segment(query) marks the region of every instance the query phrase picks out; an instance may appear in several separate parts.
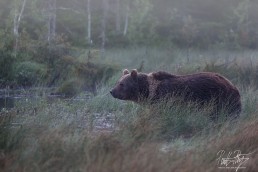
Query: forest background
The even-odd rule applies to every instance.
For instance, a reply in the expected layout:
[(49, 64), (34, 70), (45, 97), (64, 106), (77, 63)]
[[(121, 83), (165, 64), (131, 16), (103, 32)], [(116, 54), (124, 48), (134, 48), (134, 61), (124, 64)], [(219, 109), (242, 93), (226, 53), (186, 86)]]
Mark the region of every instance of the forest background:
[[(64, 59), (70, 63), (79, 56), (87, 56), (88, 60), (95, 56), (105, 57), (105, 50), (118, 48), (123, 49), (135, 47), (160, 47), (168, 49), (185, 49), (187, 52), (186, 57), (189, 58), (189, 52), (193, 49), (200, 49), (205, 50), (214, 49), (226, 49), (233, 50), (254, 49), (258, 49), (258, 2), (254, 0), (220, 0), (216, 1), (208, 0), (161, 0), (157, 1), (151, 0), (75, 0), (71, 1), (67, 0), (2, 0), (0, 3), (0, 16), (1, 20), (0, 27), (0, 52), (1, 56), (0, 65), (0, 86), (4, 87), (7, 85), (12, 87), (23, 86), (31, 86), (39, 83), (50, 86), (56, 85), (57, 80), (60, 80), (61, 76), (54, 68), (61, 69), (65, 67), (63, 63)], [(46, 76), (46, 72), (51, 73), (52, 77)]]

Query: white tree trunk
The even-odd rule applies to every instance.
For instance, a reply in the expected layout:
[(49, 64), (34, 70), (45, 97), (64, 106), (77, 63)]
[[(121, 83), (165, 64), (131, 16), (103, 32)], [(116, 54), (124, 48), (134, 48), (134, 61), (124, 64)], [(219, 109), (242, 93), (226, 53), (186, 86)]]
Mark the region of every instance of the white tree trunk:
[(87, 39), (89, 44), (93, 43), (92, 42), (91, 37), (91, 0), (87, 0), (87, 13), (88, 19), (87, 24), (88, 22), (87, 29)]
[(18, 16), (17, 8), (15, 8), (14, 20), (13, 23), (14, 21), (13, 30), (14, 36), (17, 37), (18, 35), (18, 25), (17, 24), (18, 20), (17, 22)]
[(106, 34), (106, 20), (108, 8), (108, 0), (102, 0), (103, 9), (102, 24), (102, 31), (101, 35), (102, 41), (101, 47), (102, 53), (103, 58), (104, 56), (105, 50)]
[(127, 5), (126, 9), (125, 22), (124, 28), (123, 35), (126, 36), (128, 28), (129, 12), (129, 5)]
[(15, 7), (14, 23), (14, 27), (13, 29), (15, 40), (15, 48), (14, 46), (15, 55), (16, 55), (18, 47), (19, 31), (20, 22), (23, 14), (24, 10), (27, 0), (23, 0), (22, 6), (20, 11), (18, 14), (18, 9)]
[(49, 0), (48, 3), (48, 8), (49, 12), (48, 19), (48, 38), (47, 38), (49, 43), (53, 42), (51, 41), (55, 39), (56, 33), (56, 0)]

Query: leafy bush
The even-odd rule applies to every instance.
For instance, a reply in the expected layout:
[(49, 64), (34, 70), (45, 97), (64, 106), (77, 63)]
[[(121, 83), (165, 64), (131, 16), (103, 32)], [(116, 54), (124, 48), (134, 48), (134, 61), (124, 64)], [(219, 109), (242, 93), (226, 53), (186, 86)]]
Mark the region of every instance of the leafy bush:
[(16, 64), (14, 71), (15, 78), (17, 82), (18, 85), (23, 86), (31, 86), (42, 83), (46, 77), (47, 75), (47, 68), (44, 64), (40, 64), (36, 62), (30, 61), (26, 61), (24, 62), (23, 62)]
[(13, 82), (12, 78), (13, 80), (13, 65), (15, 61), (15, 59), (14, 57), (10, 52), (6, 51), (0, 50), (0, 87), (3, 87), (4, 85), (8, 85), (12, 83)]
[(75, 96), (83, 90), (82, 88), (83, 84), (83, 82), (81, 80), (77, 79), (69, 79), (71, 80), (64, 81), (58, 89), (57, 92), (57, 94), (65, 95), (67, 97), (71, 97)]

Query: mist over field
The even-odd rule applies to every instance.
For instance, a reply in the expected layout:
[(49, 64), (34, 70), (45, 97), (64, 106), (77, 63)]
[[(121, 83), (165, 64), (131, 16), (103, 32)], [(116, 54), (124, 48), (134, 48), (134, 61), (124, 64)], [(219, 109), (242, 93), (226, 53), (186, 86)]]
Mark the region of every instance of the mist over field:
[[(121, 0), (0, 0), (0, 171), (90, 171), (94, 172), (103, 171), (107, 172), (136, 171), (142, 172), (171, 171), (258, 171), (258, 11), (258, 0)], [(164, 71), (177, 75), (184, 75), (202, 72), (216, 72), (227, 78), (240, 91), (242, 110), (238, 118), (229, 120), (223, 108), (218, 113), (215, 121), (209, 116), (214, 109), (212, 102), (199, 109), (199, 102), (170, 101), (162, 100), (154, 105), (147, 101), (141, 104), (116, 99), (109, 93), (122, 75), (123, 69), (135, 69), (144, 73)]]

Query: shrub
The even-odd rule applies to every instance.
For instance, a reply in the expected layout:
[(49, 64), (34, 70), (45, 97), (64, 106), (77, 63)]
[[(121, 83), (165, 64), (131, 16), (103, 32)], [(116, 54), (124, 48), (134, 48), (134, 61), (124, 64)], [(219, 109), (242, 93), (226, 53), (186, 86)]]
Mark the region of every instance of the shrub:
[(13, 81), (13, 67), (15, 60), (14, 56), (8, 51), (0, 50), (0, 87), (3, 87), (5, 85), (12, 85)]
[(15, 71), (14, 73), (17, 84), (21, 86), (34, 86), (43, 82), (47, 75), (47, 68), (44, 64), (40, 64), (36, 62), (29, 61), (26, 61), (16, 64), (16, 66), (14, 70)]
[(67, 97), (71, 97), (75, 96), (82, 91), (82, 88), (83, 84), (81, 80), (77, 79), (69, 79), (71, 80), (64, 81), (58, 89), (57, 92), (57, 94), (59, 94), (63, 95)]

